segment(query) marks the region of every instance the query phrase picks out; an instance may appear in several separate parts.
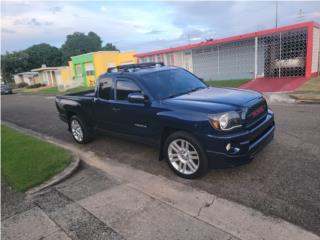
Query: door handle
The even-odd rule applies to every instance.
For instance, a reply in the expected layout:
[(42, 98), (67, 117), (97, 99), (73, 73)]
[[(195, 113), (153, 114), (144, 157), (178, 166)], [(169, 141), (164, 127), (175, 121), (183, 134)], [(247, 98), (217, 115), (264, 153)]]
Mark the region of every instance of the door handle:
[(112, 109), (115, 113), (116, 112), (120, 111), (120, 108), (113, 107)]

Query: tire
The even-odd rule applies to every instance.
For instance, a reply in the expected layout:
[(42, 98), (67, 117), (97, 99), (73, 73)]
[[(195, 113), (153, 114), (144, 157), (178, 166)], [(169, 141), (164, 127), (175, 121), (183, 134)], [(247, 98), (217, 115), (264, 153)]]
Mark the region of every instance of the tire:
[(201, 176), (207, 172), (208, 168), (208, 162), (207, 157), (203, 148), (197, 139), (190, 134), (186, 132), (182, 131), (177, 131), (169, 136), (165, 141), (164, 148), (164, 156), (166, 156), (167, 161), (170, 168), (179, 176), (184, 178), (191, 179), (197, 178)]
[(80, 144), (84, 144), (90, 142), (93, 138), (92, 130), (88, 127), (86, 125), (83, 120), (79, 117), (74, 115), (69, 120), (69, 127), (74, 140), (78, 143)]

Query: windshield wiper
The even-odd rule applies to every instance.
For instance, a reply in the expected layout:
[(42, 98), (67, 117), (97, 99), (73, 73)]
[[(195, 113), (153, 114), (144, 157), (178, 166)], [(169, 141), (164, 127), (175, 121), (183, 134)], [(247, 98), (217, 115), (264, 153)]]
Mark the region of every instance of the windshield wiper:
[(208, 88), (206, 87), (197, 87), (192, 89), (188, 92), (193, 92), (198, 90), (201, 89)]
[(184, 92), (173, 94), (162, 98), (162, 99), (166, 99), (176, 97), (182, 95), (187, 94), (191, 92), (197, 91), (197, 90), (206, 88), (208, 87), (197, 87), (192, 89), (191, 89)]
[(189, 93), (191, 91), (186, 91), (184, 92), (178, 93), (167, 96), (162, 98), (163, 99), (174, 98), (175, 97)]

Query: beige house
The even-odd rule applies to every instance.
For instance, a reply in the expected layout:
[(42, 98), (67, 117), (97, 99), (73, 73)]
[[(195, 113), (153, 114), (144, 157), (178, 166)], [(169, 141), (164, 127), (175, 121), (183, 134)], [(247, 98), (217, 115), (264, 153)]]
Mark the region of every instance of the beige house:
[(61, 73), (60, 68), (62, 67), (47, 67), (46, 65), (42, 65), (41, 68), (33, 69), (30, 71), (38, 73), (40, 82), (45, 84), (48, 86), (54, 87), (57, 86), (59, 81), (61, 77)]
[(22, 82), (29, 84), (27, 85), (32, 85), (37, 83), (41, 83), (39, 76), (37, 72), (23, 72), (21, 73), (15, 74), (14, 77), (15, 84), (24, 83)]

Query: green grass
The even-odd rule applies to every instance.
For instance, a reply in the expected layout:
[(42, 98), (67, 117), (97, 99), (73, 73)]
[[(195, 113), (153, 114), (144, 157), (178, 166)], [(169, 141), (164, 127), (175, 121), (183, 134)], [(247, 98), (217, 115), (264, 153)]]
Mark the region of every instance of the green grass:
[(207, 84), (211, 86), (218, 87), (230, 87), (237, 88), (241, 85), (251, 80), (249, 79), (238, 79), (234, 80), (212, 80), (206, 81)]
[(289, 95), (292, 97), (298, 100), (299, 100), (307, 102), (320, 102), (320, 76), (316, 77), (315, 77), (307, 81), (293, 92)]
[(1, 165), (2, 163), (1, 173), (3, 180), (13, 187), (16, 191), (25, 191), (30, 188), (38, 185), (63, 170), (70, 163), (72, 156), (70, 152), (62, 148), (27, 135), (21, 133), (15, 130), (2, 125), (1, 128), (1, 136), (2, 142), (1, 146), (2, 150), (2, 154)]
[(51, 95), (61, 95), (73, 93), (89, 90), (93, 90), (95, 88), (93, 87), (87, 87), (81, 86), (79, 87), (73, 88), (66, 91), (60, 92), (59, 91), (57, 87), (46, 88), (38, 89), (39, 90), (24, 89), (22, 92), (30, 94)]

